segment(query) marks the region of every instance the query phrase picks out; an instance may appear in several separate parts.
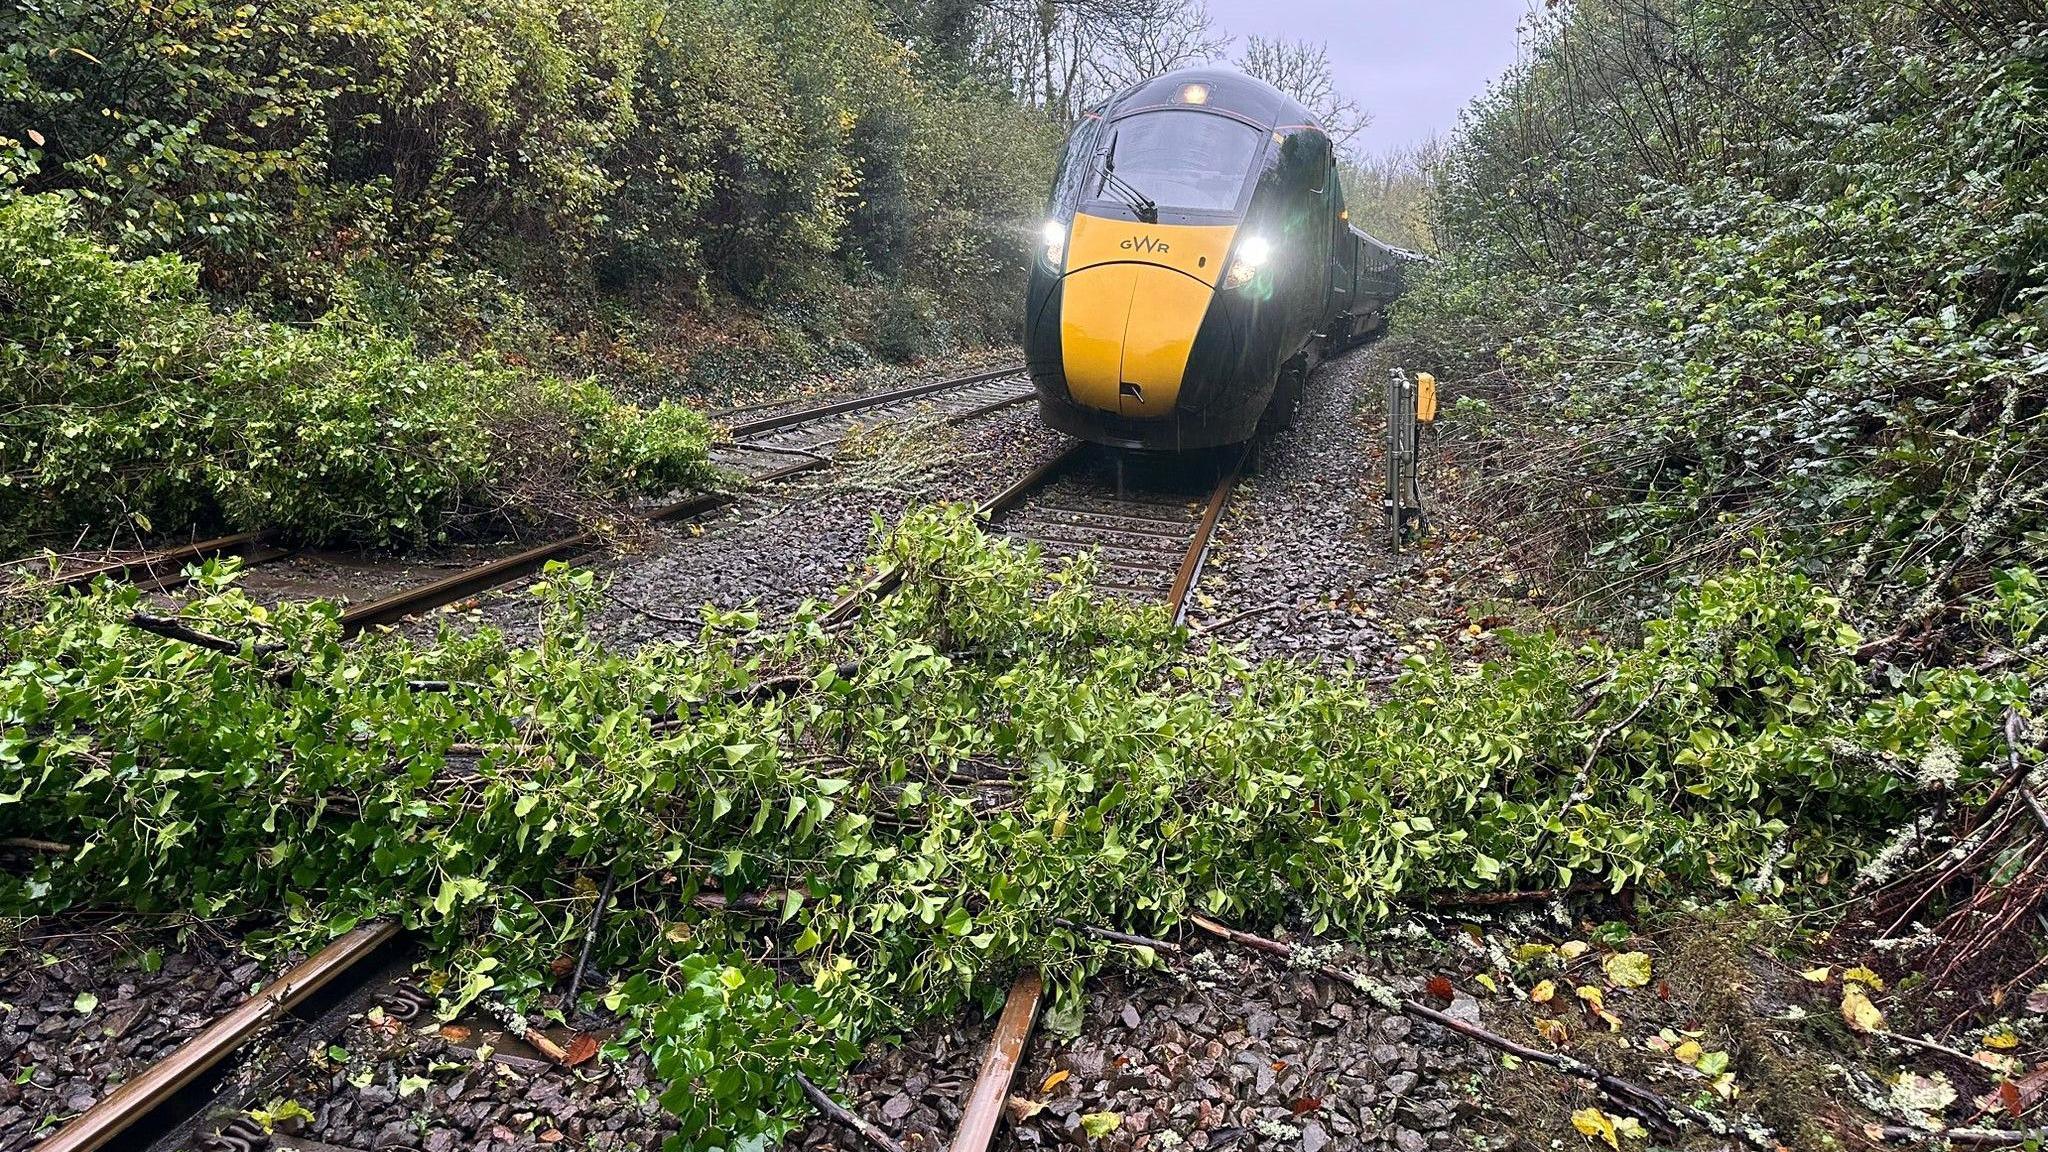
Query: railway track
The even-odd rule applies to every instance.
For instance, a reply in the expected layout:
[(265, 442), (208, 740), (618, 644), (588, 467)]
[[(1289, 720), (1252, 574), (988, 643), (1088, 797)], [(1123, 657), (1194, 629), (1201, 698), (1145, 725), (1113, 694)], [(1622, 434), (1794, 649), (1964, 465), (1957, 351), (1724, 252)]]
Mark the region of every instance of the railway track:
[[(1206, 459), (1191, 468), (1174, 461), (1140, 461), (1078, 445), (983, 508), (995, 529), (1015, 539), (1037, 544), (1052, 557), (1099, 549), (1097, 588), (1133, 598), (1163, 602), (1177, 625), (1182, 623), (1212, 544), (1215, 527), (1242, 472), (1244, 452)], [(1026, 971), (1013, 982), (988, 1043), (948, 1152), (986, 1152), (1002, 1119), (1012, 1080), (1023, 1059), (1043, 999), (1044, 983), (1036, 971)]]
[[(373, 1006), (392, 1018), (411, 1019), (432, 1002), (405, 982), (412, 963), (401, 932), (392, 924), (377, 923), (350, 930), (40, 1143), (38, 1152), (98, 1152), (102, 1149), (237, 1152), (273, 1147), (352, 1152), (263, 1136), (242, 1117), (305, 1060)], [(1216, 458), (1190, 468), (1140, 464), (1075, 443), (979, 507), (995, 531), (1038, 545), (1053, 557), (1098, 548), (1103, 587), (1119, 595), (1162, 602), (1179, 622), (1202, 569), (1218, 519), (1238, 479), (1242, 457)], [(1003, 1108), (1041, 1008), (1044, 986), (1034, 971), (1013, 982), (963, 1109), (951, 1152), (984, 1152), (1002, 1120)], [(895, 581), (885, 572), (846, 595), (827, 613), (827, 620), (848, 617), (864, 603), (893, 589)], [(976, 415), (1001, 399), (982, 392), (959, 400), (953, 412)], [(562, 1058), (560, 1044), (538, 1034), (526, 1036), (536, 1057)], [(791, 421), (777, 429), (802, 429), (820, 442), (832, 439), (834, 425)], [(495, 1033), (491, 1048), (518, 1043)]]
[[(913, 385), (807, 406), (730, 425), (729, 438), (713, 446), (713, 461), (742, 477), (745, 487), (764, 485), (829, 465), (855, 428), (928, 417), (959, 423), (1028, 401), (1033, 394), (1022, 367), (1012, 367)], [(351, 605), (340, 616), (344, 632), (351, 635), (459, 601), (533, 574), (550, 562), (595, 551), (606, 543), (599, 533), (584, 530)], [(266, 533), (250, 532), (199, 541), (149, 553), (110, 559), (62, 575), (54, 582), (61, 587), (86, 587), (101, 576), (133, 582), (147, 591), (166, 591), (183, 584), (185, 567), (211, 559), (240, 556), (247, 568), (264, 565), (295, 555), (294, 550), (280, 546)], [(736, 493), (706, 493), (639, 510), (640, 518), (647, 523), (683, 522), (736, 500)]]
[(1095, 588), (1136, 600), (1165, 602), (1178, 625), (1184, 620), (1190, 596), (1205, 565), (1214, 528), (1241, 472), (1242, 455), (1213, 456), (1196, 462), (1126, 457), (1082, 448), (1064, 457), (1056, 470), (993, 513), (993, 528), (1014, 539), (1038, 545), (1046, 556), (1065, 557), (1095, 550), (1100, 561)]

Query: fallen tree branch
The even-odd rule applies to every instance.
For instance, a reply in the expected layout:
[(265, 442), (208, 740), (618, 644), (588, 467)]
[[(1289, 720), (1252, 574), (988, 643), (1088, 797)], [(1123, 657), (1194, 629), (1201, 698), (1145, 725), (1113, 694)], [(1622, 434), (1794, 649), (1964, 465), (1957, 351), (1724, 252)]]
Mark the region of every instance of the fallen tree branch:
[(1588, 748), (1585, 760), (1578, 773), (1573, 791), (1567, 801), (1567, 806), (1576, 806), (1591, 798), (1590, 784), (1592, 773), (1600, 753), (1606, 742), (1640, 717), (1661, 693), (1662, 683), (1651, 686), (1653, 687), (1629, 714), (1598, 733)]
[(1430, 893), (1426, 898), (1427, 903), (1438, 906), (1493, 906), (1529, 902), (1546, 902), (1558, 898), (1605, 890), (1605, 884), (1598, 882), (1579, 882), (1564, 888), (1552, 888), (1490, 892), (1471, 892), (1449, 891)]
[[(227, 655), (241, 655), (243, 643), (196, 629), (175, 618), (138, 611), (130, 614), (126, 621), (128, 625), (142, 631)], [(253, 642), (251, 651), (259, 657), (281, 651), (284, 645), (274, 642)]]
[(853, 1131), (884, 1152), (904, 1152), (901, 1145), (874, 1125), (841, 1105), (798, 1071), (794, 1076), (808, 1100), (827, 1117)]
[(618, 876), (618, 868), (616, 860), (608, 871), (586, 930), (583, 943), (563, 1003), (565, 1014), (576, 1011), (577, 995), (604, 917), (612, 896)]
[(4, 848), (51, 854), (68, 854), (74, 850), (73, 846), (65, 843), (28, 837), (9, 837), (0, 840), (0, 848)]
[[(1716, 1135), (1736, 1138), (1764, 1152), (1775, 1152), (1777, 1142), (1767, 1131), (1738, 1127), (1719, 1117), (1689, 1105), (1677, 1103), (1649, 1089), (1600, 1070), (1570, 1056), (1533, 1049), (1403, 996), (1395, 999), (1401, 1013), (1420, 1018), (1525, 1061), (1537, 1063), (1586, 1082), (1608, 1097), (1644, 1119), (1657, 1120), (1677, 1129), (1685, 1122), (1697, 1124)], [(1233, 943), (1299, 963), (1301, 954), (1293, 945), (1232, 928), (1193, 914), (1188, 919), (1203, 930)], [(1320, 973), (1356, 989), (1364, 984), (1363, 978), (1333, 965), (1318, 963), (1313, 966)]]
[(1990, 819), (2006, 796), (2025, 781), (2032, 767), (2023, 763), (2020, 748), (2028, 736), (2025, 721), (2016, 708), (2009, 707), (2004, 717), (2001, 732), (2007, 749), (2008, 771), (1991, 794), (1978, 809), (1977, 817), (1965, 830), (1965, 836)]

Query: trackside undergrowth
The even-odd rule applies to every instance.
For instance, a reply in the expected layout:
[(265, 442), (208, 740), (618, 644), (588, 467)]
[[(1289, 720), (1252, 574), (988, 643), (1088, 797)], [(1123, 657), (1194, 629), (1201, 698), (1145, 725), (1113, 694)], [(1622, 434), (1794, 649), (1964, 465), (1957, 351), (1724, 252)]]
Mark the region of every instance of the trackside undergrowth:
[[(804, 1112), (793, 1069), (829, 1082), (863, 1040), (993, 994), (1019, 965), (1041, 965), (1069, 996), (1103, 951), (1054, 919), (1155, 931), (1194, 911), (1353, 936), (1434, 895), (1590, 881), (1662, 895), (1809, 899), (1844, 881), (1884, 835), (1933, 799), (1979, 789), (2003, 708), (2024, 696), (2024, 681), (1951, 671), (1878, 686), (1857, 665), (1839, 603), (1803, 577), (1761, 556), (1686, 593), (1631, 646), (1519, 636), (1511, 662), (1474, 671), (1418, 659), (1391, 689), (1188, 646), (1159, 613), (1092, 596), (1085, 564), (1061, 569), (1048, 596), (1037, 561), (953, 509), (918, 513), (879, 546), (907, 583), (845, 632), (710, 613), (694, 643), (610, 651), (578, 626), (597, 589), (591, 575), (558, 569), (536, 593), (546, 627), (529, 647), (493, 632), (343, 645), (331, 604), (260, 608), (211, 568), (178, 613), (183, 626), (231, 642), (232, 654), (134, 629), (135, 592), (113, 587), (15, 610), (0, 655), (0, 830), (71, 845), (0, 885), (0, 911), (46, 914), (89, 902), (215, 916), (282, 911), (281, 934), (319, 939), (363, 917), (399, 915), (429, 942), (450, 1008), (482, 998), (532, 1002), (591, 914), (591, 879), (616, 869), (620, 891), (599, 939), (602, 971), (639, 973), (597, 993), (635, 1021), (619, 1042), (651, 1048), (688, 1147), (758, 1147)], [(701, 911), (692, 901), (710, 888), (762, 897), (751, 913)], [(746, 958), (766, 951), (802, 966), (791, 981)], [(1915, 769), (1936, 749), (1960, 772), (1926, 780)]]
[(127, 544), (156, 532), (181, 534), (213, 528), (273, 529), (292, 541), (402, 547), (486, 527), (501, 530), (567, 516), (633, 493), (699, 485), (711, 479), (705, 420), (680, 404), (641, 408), (623, 402), (594, 382), (550, 378), (482, 357), (425, 354), (342, 308), (305, 327), (216, 310), (199, 294), (199, 267), (172, 254), (124, 261), (75, 226), (75, 210), (57, 195), (0, 199), (0, 553), (37, 543)]

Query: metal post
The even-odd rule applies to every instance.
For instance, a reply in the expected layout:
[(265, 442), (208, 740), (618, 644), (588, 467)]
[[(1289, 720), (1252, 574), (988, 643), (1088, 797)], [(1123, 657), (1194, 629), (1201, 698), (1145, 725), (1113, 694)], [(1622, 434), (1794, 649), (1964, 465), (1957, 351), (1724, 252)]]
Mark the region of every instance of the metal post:
[(1387, 413), (1386, 464), (1387, 488), (1384, 501), (1390, 550), (1399, 551), (1412, 514), (1419, 515), (1419, 486), (1416, 474), (1417, 458), (1416, 388), (1403, 369), (1393, 367), (1390, 371), (1386, 391)]

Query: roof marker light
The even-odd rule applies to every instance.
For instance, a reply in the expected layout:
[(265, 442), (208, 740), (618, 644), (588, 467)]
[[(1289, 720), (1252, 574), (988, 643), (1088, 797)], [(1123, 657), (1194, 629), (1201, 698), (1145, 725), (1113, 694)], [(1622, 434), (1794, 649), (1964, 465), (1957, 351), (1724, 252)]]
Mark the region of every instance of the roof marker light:
[(1184, 103), (1195, 105), (1202, 105), (1207, 103), (1209, 98), (1209, 90), (1205, 84), (1192, 83), (1184, 86), (1181, 92), (1181, 98)]

